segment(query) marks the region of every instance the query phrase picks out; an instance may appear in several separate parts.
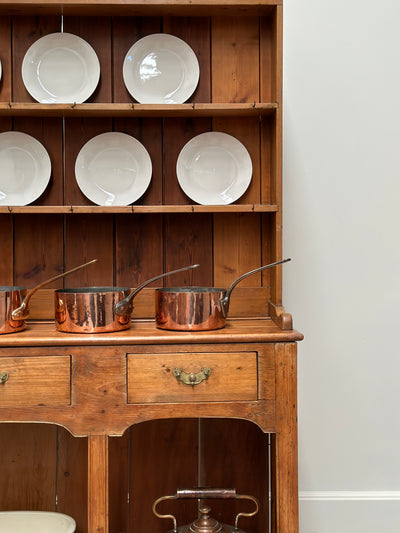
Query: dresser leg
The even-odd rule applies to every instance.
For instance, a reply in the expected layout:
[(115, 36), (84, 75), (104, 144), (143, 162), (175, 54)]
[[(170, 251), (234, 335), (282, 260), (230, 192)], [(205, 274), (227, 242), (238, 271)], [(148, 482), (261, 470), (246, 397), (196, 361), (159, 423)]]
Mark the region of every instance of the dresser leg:
[(272, 461), (273, 521), (275, 532), (280, 533), (298, 533), (299, 527), (298, 502), (298, 459), (297, 436), (297, 349), (296, 343), (276, 343), (276, 353), (276, 434), (272, 439), (271, 455)]
[(108, 435), (89, 435), (88, 440), (88, 533), (108, 533)]

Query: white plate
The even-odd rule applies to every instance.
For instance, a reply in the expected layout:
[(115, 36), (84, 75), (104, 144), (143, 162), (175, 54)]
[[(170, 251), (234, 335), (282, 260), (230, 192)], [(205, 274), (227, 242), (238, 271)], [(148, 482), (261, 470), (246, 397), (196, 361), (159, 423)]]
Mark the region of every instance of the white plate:
[(152, 165), (150, 157), (144, 146), (135, 138), (124, 133), (116, 132), (108, 132), (97, 136), (88, 141), (81, 149), (76, 159), (75, 168), (76, 179), (79, 187), (85, 196), (98, 205), (106, 206), (110, 205), (128, 205), (135, 201), (143, 195), (150, 183), (152, 172)]
[(42, 144), (35, 138), (25, 133), (13, 131), (0, 133), (0, 205), (21, 206), (30, 204), (40, 196), (46, 188), (49, 182), (51, 173), (51, 162), (48, 153)]
[(252, 164), (250, 156), (246, 148), (239, 140), (232, 136), (221, 132), (207, 132), (194, 137), (184, 146), (179, 155), (176, 168), (179, 184), (187, 196), (199, 204), (208, 205), (224, 205), (232, 203), (242, 196), (250, 184), (252, 176)]
[(185, 102), (193, 93), (196, 88), (199, 78), (199, 66), (197, 58), (191, 47), (184, 41), (172, 35), (159, 33), (144, 37), (135, 43), (129, 50), (124, 60), (123, 67), (123, 76), (126, 87), (132, 97), (140, 103), (176, 104)]
[(0, 81), (2, 77), (2, 64), (0, 59)]
[(97, 87), (100, 75), (100, 66), (98, 58), (91, 45), (81, 38), (73, 34), (60, 32), (46, 35), (32, 44), (25, 54), (22, 65), (22, 76), (25, 87), (34, 99), (41, 103), (81, 103), (88, 99)]
[(29, 533), (73, 533), (76, 528), (75, 520), (71, 517), (62, 513), (46, 511), (2, 511), (0, 514), (0, 533), (25, 533), (29, 531)]

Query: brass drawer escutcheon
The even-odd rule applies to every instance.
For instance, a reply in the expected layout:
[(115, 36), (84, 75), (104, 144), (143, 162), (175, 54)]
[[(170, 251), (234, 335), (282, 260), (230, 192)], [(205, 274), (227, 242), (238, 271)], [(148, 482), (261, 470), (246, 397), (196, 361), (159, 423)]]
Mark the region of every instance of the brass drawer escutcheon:
[(9, 378), (9, 376), (8, 372), (4, 371), (0, 372), (0, 384), (4, 384)]
[(190, 385), (194, 386), (199, 384), (208, 378), (211, 374), (211, 368), (207, 367), (203, 367), (200, 372), (196, 373), (191, 372), (189, 373), (184, 372), (182, 368), (173, 368), (173, 375), (180, 381), (186, 385)]

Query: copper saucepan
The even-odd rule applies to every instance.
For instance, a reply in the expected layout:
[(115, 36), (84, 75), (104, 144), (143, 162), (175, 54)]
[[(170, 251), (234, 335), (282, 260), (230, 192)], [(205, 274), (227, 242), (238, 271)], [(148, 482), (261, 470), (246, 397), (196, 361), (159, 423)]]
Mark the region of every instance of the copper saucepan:
[(147, 285), (157, 280), (170, 275), (198, 267), (196, 264), (158, 275), (144, 282), (135, 289), (124, 287), (88, 287), (61, 289), (55, 290), (55, 324), (58, 331), (70, 333), (101, 333), (121, 331), (130, 327), (131, 323), (131, 314), (134, 308), (133, 299)]
[(226, 291), (226, 289), (205, 287), (175, 287), (156, 289), (156, 325), (158, 328), (178, 331), (205, 331), (223, 328), (225, 325), (225, 320), (228, 314), (231, 294), (236, 285), (245, 278), (251, 275), (266, 269), (276, 266), (291, 260), (288, 258), (255, 269), (244, 274), (234, 281)]
[(26, 320), (29, 316), (29, 301), (36, 291), (58, 279), (64, 277), (97, 261), (96, 259), (89, 262), (57, 275), (41, 283), (29, 290), (27, 288), (18, 286), (0, 286), (0, 334), (12, 333), (24, 330), (26, 327)]

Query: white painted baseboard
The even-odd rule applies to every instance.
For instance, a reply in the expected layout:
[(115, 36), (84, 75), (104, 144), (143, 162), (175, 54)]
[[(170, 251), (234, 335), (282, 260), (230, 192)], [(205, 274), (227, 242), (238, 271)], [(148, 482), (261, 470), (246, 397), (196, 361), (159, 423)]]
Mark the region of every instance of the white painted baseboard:
[(400, 501), (400, 491), (303, 491), (299, 493), (299, 500), (302, 501), (328, 501), (367, 501)]
[(400, 533), (400, 491), (302, 491), (299, 495), (300, 517), (300, 533)]

